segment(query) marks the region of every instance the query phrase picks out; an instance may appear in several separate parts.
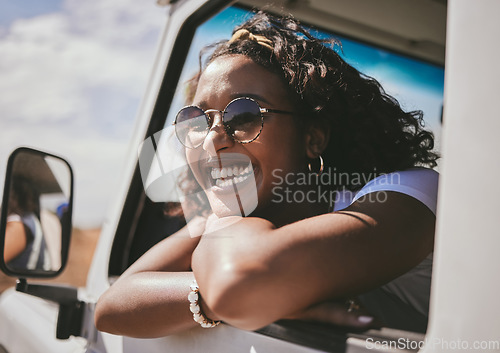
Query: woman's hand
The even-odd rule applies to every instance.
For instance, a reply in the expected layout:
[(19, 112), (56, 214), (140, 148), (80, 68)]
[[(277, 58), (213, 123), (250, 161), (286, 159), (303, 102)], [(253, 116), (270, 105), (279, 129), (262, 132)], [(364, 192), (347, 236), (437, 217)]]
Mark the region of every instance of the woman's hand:
[(368, 328), (381, 326), (381, 323), (357, 305), (348, 301), (327, 301), (312, 306), (306, 309), (287, 316), (283, 319), (301, 320), (308, 321), (320, 322), (342, 326), (367, 329)]
[(220, 218), (216, 215), (212, 213), (212, 214), (207, 217), (204, 230), (204, 234), (208, 235), (222, 230), (236, 223), (244, 220), (244, 218), (240, 216), (229, 216)]

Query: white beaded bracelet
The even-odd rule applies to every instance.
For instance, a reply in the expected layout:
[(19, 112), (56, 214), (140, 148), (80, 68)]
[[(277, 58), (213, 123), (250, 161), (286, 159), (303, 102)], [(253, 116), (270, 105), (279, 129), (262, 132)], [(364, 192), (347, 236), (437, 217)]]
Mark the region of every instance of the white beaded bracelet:
[(188, 296), (188, 299), (190, 303), (190, 310), (193, 314), (193, 320), (198, 323), (204, 328), (211, 328), (215, 327), (220, 324), (220, 321), (215, 321), (210, 319), (203, 315), (200, 305), (199, 301), (200, 297), (199, 292), (199, 288), (195, 279), (190, 286), (191, 291)]

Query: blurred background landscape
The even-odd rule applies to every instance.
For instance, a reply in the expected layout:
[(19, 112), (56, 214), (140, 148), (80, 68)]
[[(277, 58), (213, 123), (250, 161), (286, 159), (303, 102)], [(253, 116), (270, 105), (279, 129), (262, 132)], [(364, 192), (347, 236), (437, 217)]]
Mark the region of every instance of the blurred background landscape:
[[(74, 191), (73, 230), (68, 264), (62, 275), (52, 280), (37, 280), (84, 286), (92, 257), (109, 204), (113, 201), (126, 158), (137, 156), (137, 150), (129, 146), (137, 112), (149, 78), (160, 33), (166, 18), (165, 9), (157, 6), (155, 0), (145, 2), (132, 0), (92, 0), (88, 1), (68, 0), (28, 0), (22, 1), (0, 0), (0, 110), (0, 198), (3, 192), (3, 184), (8, 155), (17, 147), (28, 146), (65, 157), (72, 166), (75, 179)], [(16, 278), (10, 278), (0, 272), (0, 292), (15, 285)]]
[(80, 229), (100, 228), (119, 185), (126, 159), (137, 157), (137, 147), (128, 145), (133, 133), (137, 113), (149, 79), (160, 34), (167, 16), (164, 8), (157, 6), (155, 0), (142, 1), (128, 0), (26, 0), (20, 1), (0, 0), (0, 101), (0, 194), (3, 193), (3, 183), (8, 156), (17, 147), (26, 146), (65, 157), (73, 168), (75, 181), (73, 224)]

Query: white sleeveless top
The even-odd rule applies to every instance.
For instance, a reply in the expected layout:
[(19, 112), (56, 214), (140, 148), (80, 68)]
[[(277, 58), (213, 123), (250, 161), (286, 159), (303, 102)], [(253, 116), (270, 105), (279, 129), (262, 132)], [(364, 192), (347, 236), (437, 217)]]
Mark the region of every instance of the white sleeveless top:
[[(347, 191), (342, 192), (337, 197), (334, 211), (342, 210), (364, 195), (378, 191), (390, 191), (399, 192), (410, 196), (418, 200), (428, 207), (435, 215), (436, 211), (437, 195), (439, 174), (435, 171), (431, 169), (421, 168), (413, 168), (404, 171), (400, 171), (380, 176), (370, 181), (361, 189), (355, 192)], [(412, 307), (427, 318), (428, 314), (432, 266), (432, 253), (419, 264), (408, 272), (384, 285), (379, 289), (398, 298), (404, 303)]]

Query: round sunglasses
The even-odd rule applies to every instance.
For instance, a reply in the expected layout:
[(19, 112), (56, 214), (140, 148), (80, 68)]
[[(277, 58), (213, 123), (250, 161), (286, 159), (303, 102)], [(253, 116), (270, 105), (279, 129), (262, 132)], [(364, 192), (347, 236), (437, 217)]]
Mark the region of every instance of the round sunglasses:
[(179, 140), (185, 147), (193, 149), (202, 145), (213, 123), (210, 113), (221, 113), (223, 125), (226, 132), (234, 141), (241, 143), (249, 143), (257, 139), (263, 128), (264, 120), (263, 113), (290, 114), (294, 114), (291, 112), (273, 109), (263, 108), (254, 99), (247, 97), (240, 97), (233, 100), (227, 105), (223, 111), (212, 109), (204, 110), (196, 106), (187, 106), (181, 109), (177, 114), (174, 122), (176, 135)]

